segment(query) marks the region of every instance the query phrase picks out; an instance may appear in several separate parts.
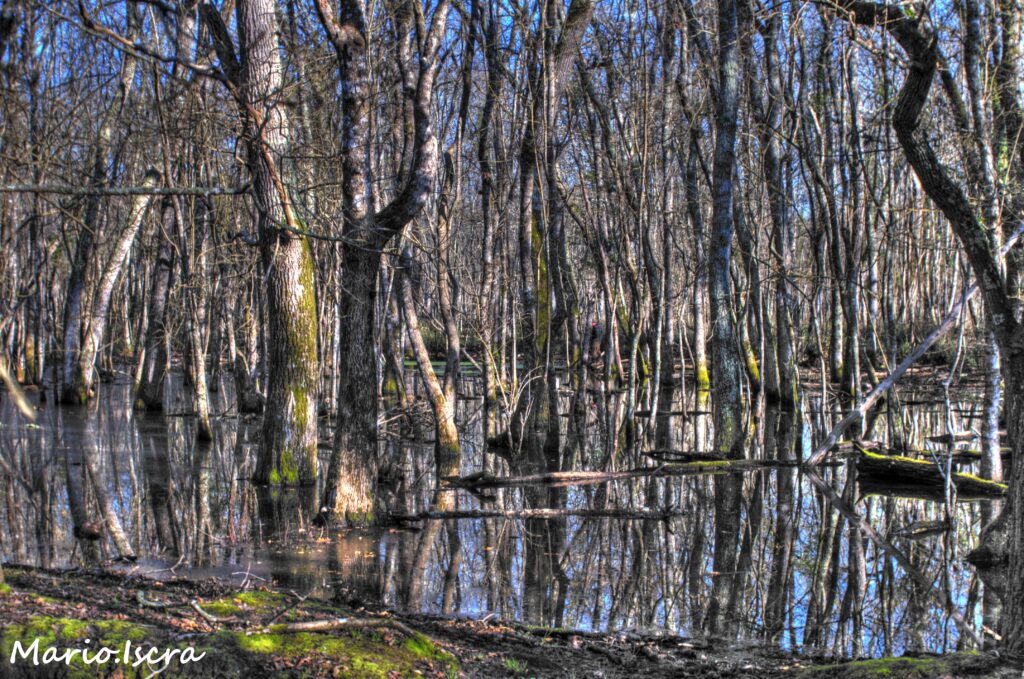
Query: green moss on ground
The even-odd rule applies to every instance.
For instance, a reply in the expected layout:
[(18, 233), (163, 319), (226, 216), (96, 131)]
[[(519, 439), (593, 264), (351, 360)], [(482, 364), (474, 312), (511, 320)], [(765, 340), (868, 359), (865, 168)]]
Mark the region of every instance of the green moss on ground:
[(390, 643), (376, 633), (347, 631), (340, 633), (286, 633), (274, 632), (251, 634), (240, 632), (219, 632), (221, 646), (225, 643), (224, 635), (229, 635), (240, 651), (248, 654), (269, 655), (279, 658), (301, 659), (312, 655), (329, 657), (342, 676), (384, 678), (395, 676), (411, 676), (423, 673), (419, 668), (423, 661), (441, 664), (454, 671), (458, 666), (454, 657), (442, 651), (425, 636), (418, 634), (402, 643)]
[[(66, 649), (83, 649), (95, 654), (101, 649), (116, 649), (119, 657), (127, 642), (137, 646), (147, 643), (156, 630), (142, 624), (121, 620), (83, 620), (72, 618), (48, 616), (36, 616), (24, 623), (5, 626), (0, 641), (0, 658), (7, 664), (18, 650), (23, 655), (17, 660), (27, 668), (32, 664), (35, 654), (23, 659), (24, 654), (30, 652), (35, 641), (38, 640), (38, 658), (44, 663), (46, 649), (53, 647), (63, 656)], [(113, 668), (119, 664), (113, 659), (103, 664), (85, 662), (81, 654), (77, 654), (66, 662), (61, 661), (41, 666), (48, 667), (58, 675), (73, 679), (97, 676), (99, 668)], [(125, 677), (143, 676), (129, 669), (120, 668)], [(20, 647), (15, 647), (15, 642), (20, 642)]]
[(829, 665), (816, 666), (805, 669), (798, 674), (799, 679), (902, 679), (939, 679), (945, 677), (988, 677), (999, 667), (998, 660), (994, 657), (973, 652), (963, 652), (940, 657), (915, 658), (909, 657), (887, 657)]
[[(450, 674), (458, 671), (458, 661), (420, 633), (404, 639), (399, 635), (385, 636), (376, 632), (356, 630), (324, 633), (286, 633), (278, 626), (271, 632), (249, 633), (244, 631), (222, 630), (186, 641), (175, 641), (161, 628), (120, 620), (85, 620), (38, 615), (23, 623), (6, 626), (0, 640), (0, 652), (5, 660), (10, 659), (18, 641), (24, 655), (38, 638), (38, 656), (41, 660), (47, 648), (57, 648), (62, 655), (66, 649), (87, 649), (94, 653), (103, 648), (115, 649), (116, 654), (106, 663), (86, 663), (78, 653), (66, 664), (62, 659), (47, 666), (58, 675), (76, 679), (112, 673), (117, 676), (131, 677), (144, 676), (151, 672), (143, 665), (134, 668), (120, 663), (126, 642), (144, 653), (154, 646), (162, 653), (170, 649), (193, 649), (194, 657), (207, 656), (194, 662), (182, 664), (175, 659), (161, 675), (165, 677), (207, 676), (212, 669), (211, 658), (219, 671), (234, 675), (270, 665), (281, 668), (332, 667), (335, 676), (377, 678), (421, 676), (427, 668), (439, 668)], [(212, 602), (204, 605), (204, 610), (225, 613), (232, 607), (241, 612), (241, 607), (236, 603)], [(30, 672), (33, 655), (19, 659), (18, 663)]]
[[(371, 627), (319, 632), (288, 633), (285, 624), (297, 620), (320, 620), (351, 616), (352, 611), (323, 600), (306, 599), (299, 602), (286, 593), (265, 589), (234, 592), (224, 590), (204, 597), (189, 586), (155, 587), (141, 591), (146, 599), (175, 604), (168, 608), (141, 608), (119, 581), (89, 580), (10, 569), (6, 575), (16, 580), (0, 609), (0, 676), (45, 676), (79, 678), (107, 676), (129, 679), (153, 675), (155, 669), (163, 677), (256, 676), (319, 676), (380, 678), (454, 675), (460, 671), (458, 660), (420, 632), (408, 634), (396, 629)], [(197, 598), (204, 611), (222, 619), (209, 626), (182, 603)], [(9, 661), (15, 649), (21, 654), (12, 666)], [(53, 593), (58, 587), (61, 593), (56, 599), (41, 592)], [(158, 663), (149, 666), (145, 661), (147, 656)], [(127, 664), (123, 653), (130, 642)], [(262, 627), (273, 619), (270, 629)]]

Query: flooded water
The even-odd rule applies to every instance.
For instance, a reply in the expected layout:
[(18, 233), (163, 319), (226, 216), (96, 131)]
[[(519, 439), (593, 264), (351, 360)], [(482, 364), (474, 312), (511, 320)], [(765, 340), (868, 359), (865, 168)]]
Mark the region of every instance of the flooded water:
[[(155, 578), (218, 576), (246, 586), (270, 584), (314, 596), (434, 614), (503, 619), (596, 631), (639, 630), (715, 636), (852, 655), (891, 655), (908, 651), (954, 651), (961, 636), (942, 600), (946, 596), (977, 630), (982, 622), (981, 584), (962, 558), (976, 542), (983, 502), (946, 502), (892, 496), (858, 485), (853, 461), (821, 468), (821, 479), (870, 522), (875, 531), (905, 554), (931, 587), (914, 578), (791, 464), (731, 474), (652, 474), (587, 485), (457, 491), (458, 509), (510, 512), (532, 507), (572, 510), (554, 519), (507, 517), (437, 520), (378, 530), (323, 530), (311, 524), (318, 489), (273, 491), (249, 485), (260, 422), (234, 416), (229, 384), (213, 395), (215, 442), (198, 446), (178, 378), (169, 380), (166, 415), (133, 412), (128, 383), (103, 384), (96, 404), (83, 409), (40, 404), (35, 424), (22, 417), (4, 394), (0, 400), (0, 527), (3, 560), (49, 567), (76, 566), (89, 556), (74, 533), (68, 492), (81, 494), (87, 516), (98, 526), (106, 506), (116, 514), (139, 560), (115, 568)], [(689, 394), (663, 398), (659, 417), (635, 417), (639, 433), (626, 426), (624, 396), (589, 395), (586, 436), (557, 462), (561, 470), (619, 470), (662, 465), (622, 441), (656, 441), (660, 450), (704, 451), (711, 440), (709, 406)], [(950, 412), (930, 394), (907, 396), (871, 423), (866, 439), (939, 454), (944, 450), (926, 439), (937, 434), (980, 427), (981, 409), (966, 390)], [(389, 420), (379, 449), (386, 500), (391, 510), (409, 515), (429, 508), (435, 486), (431, 443), (401, 436), (396, 418)], [(808, 397), (809, 406), (801, 416), (768, 409), (757, 420), (750, 458), (786, 461), (802, 460), (842, 414), (837, 405)], [(470, 378), (458, 405), (463, 447), (462, 473), (509, 474), (507, 461), (484, 448), (483, 404)], [(579, 514), (645, 509), (664, 513), (663, 517), (627, 519)], [(903, 529), (927, 520), (939, 526), (912, 540)], [(90, 543), (104, 560), (117, 554), (107, 537)], [(331, 431), (322, 420), (324, 466)]]

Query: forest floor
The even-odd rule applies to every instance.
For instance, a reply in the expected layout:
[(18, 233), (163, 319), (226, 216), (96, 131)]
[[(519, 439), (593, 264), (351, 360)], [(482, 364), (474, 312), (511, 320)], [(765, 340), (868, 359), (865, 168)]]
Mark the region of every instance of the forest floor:
[[(713, 678), (834, 677), (859, 678), (1021, 677), (1021, 669), (987, 654), (969, 653), (927, 658), (890, 658), (841, 664), (759, 646), (637, 634), (607, 635), (504, 623), (393, 614), (380, 610), (350, 608), (273, 589), (238, 590), (218, 581), (154, 580), (96, 570), (53, 571), (6, 566), (7, 584), (0, 587), (0, 677), (52, 676), (57, 677), (295, 677), (704, 677)], [(61, 659), (44, 664), (47, 647), (86, 649), (94, 655), (77, 655), (68, 663)], [(168, 663), (170, 651), (192, 648), (193, 658), (178, 654)], [(33, 666), (32, 643), (38, 638), (39, 666)], [(102, 648), (110, 648), (108, 663), (100, 664)], [(24, 652), (12, 662), (16, 641)]]

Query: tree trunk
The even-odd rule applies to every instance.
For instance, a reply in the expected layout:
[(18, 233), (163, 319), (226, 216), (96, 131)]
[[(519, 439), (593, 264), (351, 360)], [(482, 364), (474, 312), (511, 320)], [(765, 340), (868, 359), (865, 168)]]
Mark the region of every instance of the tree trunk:
[(295, 216), (281, 173), (289, 143), (289, 128), (284, 102), (280, 100), (283, 82), (275, 2), (271, 0), (240, 0), (237, 6), (241, 60), (240, 81), (243, 85), (240, 106), (246, 119), (248, 165), (253, 181), (267, 300), (267, 399), (254, 481), (262, 484), (313, 485), (317, 475), (317, 412), (319, 381), (314, 263), (311, 246)]
[[(95, 242), (100, 232), (100, 204), (103, 196), (93, 192), (87, 199), (82, 230), (77, 241), (66, 293), (64, 309), (63, 350), (60, 378), (59, 401), (66, 404), (85, 404), (91, 397), (92, 362), (86, 372), (81, 370), (84, 324), (92, 302), (92, 287), (88, 278), (88, 270), (95, 254)], [(113, 145), (114, 130), (125, 107), (134, 84), (137, 62), (132, 54), (125, 52), (122, 56), (119, 84), (113, 100), (102, 118), (93, 153), (92, 188), (102, 189), (108, 182), (109, 154)], [(129, 37), (134, 39), (140, 23), (135, 3), (128, 3)]]
[(710, 300), (714, 317), (712, 351), (714, 376), (713, 385), (714, 451), (733, 457), (743, 457), (743, 429), (738, 346), (734, 325), (737, 320), (734, 312), (730, 276), (731, 257), (734, 228), (734, 201), (733, 188), (739, 88), (739, 66), (737, 44), (737, 13), (736, 0), (718, 0), (719, 51), (719, 92), (716, 116), (716, 138), (713, 169), (713, 224), (709, 262), (710, 276)]
[(145, 334), (145, 345), (140, 378), (136, 392), (136, 407), (154, 411), (163, 410), (164, 381), (168, 359), (167, 352), (167, 334), (166, 319), (167, 305), (173, 285), (173, 252), (170, 241), (166, 235), (172, 232), (173, 210), (166, 200), (163, 206), (163, 227), (158, 234), (159, 244), (157, 260), (154, 266), (149, 295), (148, 327)]

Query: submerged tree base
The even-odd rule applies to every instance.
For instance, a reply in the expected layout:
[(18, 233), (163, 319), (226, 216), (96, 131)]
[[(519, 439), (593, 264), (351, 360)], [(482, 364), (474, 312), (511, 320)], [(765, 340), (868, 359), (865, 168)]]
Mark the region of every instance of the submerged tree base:
[[(40, 660), (46, 647), (64, 649), (136, 648), (180, 651), (160, 677), (204, 676), (473, 677), (655, 676), (780, 677), (912, 677), (926, 679), (950, 676), (1019, 677), (1020, 669), (987, 654), (965, 653), (933, 658), (891, 658), (835, 664), (770, 648), (639, 632), (611, 635), (502, 622), (449, 619), (346, 608), (324, 601), (266, 588), (240, 591), (215, 581), (157, 581), (100, 571), (54, 571), (8, 567), (9, 589), (0, 589), (0, 648), (3, 676), (148, 676), (155, 668), (85, 664), (80, 655), (68, 665), (62, 662), (34, 667), (28, 658), (9, 663), (15, 642), (26, 648), (39, 638)], [(199, 661), (181, 663), (181, 653), (189, 647)]]

